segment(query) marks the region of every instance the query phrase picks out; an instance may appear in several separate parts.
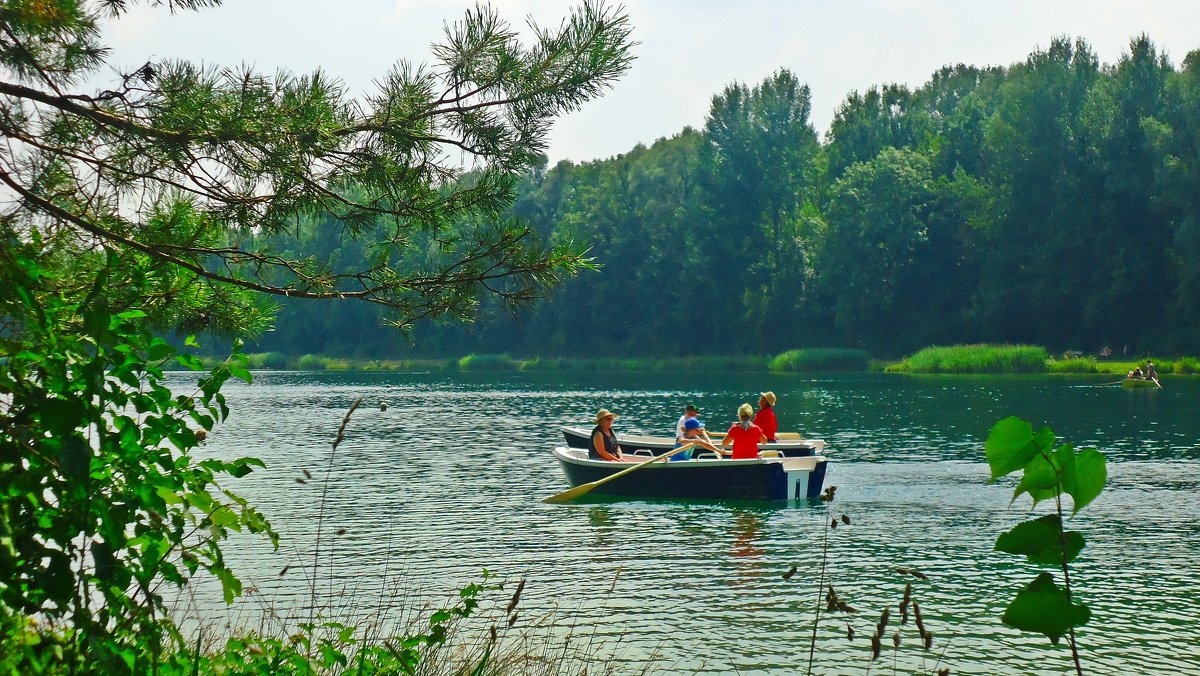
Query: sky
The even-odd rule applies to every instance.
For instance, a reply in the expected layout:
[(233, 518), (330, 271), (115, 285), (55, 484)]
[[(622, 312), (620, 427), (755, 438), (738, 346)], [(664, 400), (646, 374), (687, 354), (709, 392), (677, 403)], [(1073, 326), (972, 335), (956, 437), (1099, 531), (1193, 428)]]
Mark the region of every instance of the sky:
[[(1133, 37), (1145, 32), (1177, 67), (1189, 51), (1200, 49), (1200, 2), (1191, 0), (628, 0), (620, 4), (630, 17), (635, 60), (631, 69), (604, 96), (557, 120), (549, 140), (549, 159), (579, 162), (607, 158), (678, 133), (686, 126), (702, 128), (712, 97), (735, 80), (753, 86), (780, 68), (788, 68), (811, 87), (814, 125), (822, 136), (847, 93), (894, 81), (916, 88), (944, 64), (1011, 65), (1059, 35), (1085, 38), (1103, 63), (1116, 63)], [(432, 61), (430, 45), (441, 39), (445, 25), (462, 17), (475, 0), (226, 0), (218, 7), (173, 14), (163, 7), (136, 6), (126, 15), (105, 25), (103, 38), (112, 48), (109, 65), (127, 72), (150, 60), (178, 58), (222, 66), (252, 65), (261, 71), (305, 73), (321, 68), (359, 96), (373, 92), (373, 83), (401, 59), (415, 64)], [(544, 27), (558, 26), (574, 4), (563, 0), (494, 0), (490, 3), (517, 29), (531, 20)]]

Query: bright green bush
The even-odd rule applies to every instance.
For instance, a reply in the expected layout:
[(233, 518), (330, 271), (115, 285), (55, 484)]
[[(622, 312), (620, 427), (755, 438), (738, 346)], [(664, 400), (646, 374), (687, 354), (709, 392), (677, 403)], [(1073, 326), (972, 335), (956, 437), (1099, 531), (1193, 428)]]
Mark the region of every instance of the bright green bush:
[(937, 346), (926, 348), (887, 369), (893, 372), (924, 373), (1035, 373), (1046, 372), (1048, 355), (1043, 347), (1024, 345), (1002, 345), (976, 344), (945, 347)]
[(836, 371), (867, 371), (870, 361), (869, 353), (859, 349), (819, 348), (791, 349), (770, 360), (768, 365), (770, 372)]
[(313, 354), (304, 354), (297, 361), (297, 367), (301, 370), (311, 371), (324, 370), (326, 367), (326, 359), (321, 356)]
[[(1183, 357), (1176, 361), (1171, 372), (1178, 374), (1195, 374), (1200, 373), (1200, 360), (1195, 357)], [(1160, 371), (1166, 372), (1165, 368)]]

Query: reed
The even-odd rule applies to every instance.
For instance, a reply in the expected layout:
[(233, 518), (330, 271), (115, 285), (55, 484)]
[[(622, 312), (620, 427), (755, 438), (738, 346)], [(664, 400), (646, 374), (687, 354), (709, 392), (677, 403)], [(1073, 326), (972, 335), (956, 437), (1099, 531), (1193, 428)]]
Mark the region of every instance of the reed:
[(1102, 372), (1094, 357), (1074, 357), (1063, 359), (1051, 359), (1046, 364), (1046, 368), (1049, 373), (1062, 374), (1085, 374), (1098, 373)]
[(816, 348), (805, 348), (786, 351), (771, 359), (768, 365), (771, 372), (780, 372), (867, 371), (870, 363), (870, 356), (866, 351), (858, 349)]
[(1026, 345), (1004, 345), (977, 344), (945, 347), (937, 346), (926, 348), (888, 368), (888, 372), (915, 373), (1040, 373), (1046, 371), (1048, 358), (1045, 348)]

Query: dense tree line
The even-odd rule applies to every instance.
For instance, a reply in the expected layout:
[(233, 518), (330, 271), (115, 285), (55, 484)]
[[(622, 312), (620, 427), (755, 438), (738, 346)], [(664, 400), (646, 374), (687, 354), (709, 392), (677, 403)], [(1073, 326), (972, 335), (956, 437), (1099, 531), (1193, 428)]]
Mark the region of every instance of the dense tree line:
[[(600, 270), (584, 272), (556, 289), (550, 298), (515, 314), (499, 302), (485, 302), (471, 327), (419, 323), (412, 344), (381, 325), (386, 318), (364, 304), (289, 304), (259, 348), (364, 356), (490, 353), (571, 355), (764, 354), (802, 346), (863, 347), (878, 355), (899, 355), (926, 345), (983, 341), (1036, 343), (1057, 350), (1195, 351), (1200, 337), (1200, 190), (1200, 51), (1191, 52), (1178, 69), (1143, 35), (1115, 65), (1101, 64), (1086, 42), (1060, 38), (1011, 67), (945, 66), (918, 89), (886, 84), (847, 96), (822, 142), (810, 122), (810, 91), (793, 72), (781, 70), (757, 85), (732, 84), (714, 96), (704, 126), (606, 160), (538, 166), (519, 184), (512, 214), (555, 245), (586, 244)], [(316, 237), (301, 243), (315, 257), (362, 257), (363, 251), (332, 250)]]

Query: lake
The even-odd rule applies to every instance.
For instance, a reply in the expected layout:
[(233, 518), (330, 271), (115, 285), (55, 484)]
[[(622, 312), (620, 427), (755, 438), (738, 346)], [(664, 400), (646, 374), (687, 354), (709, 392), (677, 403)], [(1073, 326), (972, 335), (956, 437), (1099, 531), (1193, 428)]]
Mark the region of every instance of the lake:
[[(508, 584), (490, 597), (503, 607), (517, 581), (528, 578), (513, 630), (574, 636), (571, 645), (614, 657), (617, 672), (635, 672), (648, 665), (662, 673), (796, 673), (807, 665), (822, 557), (839, 596), (859, 611), (849, 621), (857, 636), (848, 641), (844, 617), (822, 615), (817, 634), (816, 673), (862, 673), (868, 670), (869, 637), (883, 607), (899, 602), (906, 580), (895, 568), (918, 569), (930, 578), (913, 586), (927, 628), (935, 634), (933, 651), (921, 651), (913, 623), (899, 627), (896, 609), (876, 670), (929, 673), (935, 665), (960, 673), (1064, 673), (1073, 670), (1065, 640), (1059, 644), (1005, 627), (998, 618), (1015, 593), (1042, 569), (992, 549), (996, 537), (1031, 513), (1027, 496), (1011, 505), (1012, 481), (989, 485), (982, 445), (993, 423), (1010, 414), (1052, 427), (1062, 441), (1098, 448), (1108, 455), (1109, 483), (1103, 494), (1068, 524), (1088, 541), (1072, 569), (1073, 592), (1092, 609), (1092, 620), (1077, 633), (1085, 671), (1093, 673), (1200, 673), (1200, 414), (1200, 379), (1168, 378), (1163, 390), (1124, 390), (1099, 377), (921, 377), (885, 375), (466, 374), (261, 372), (252, 385), (226, 385), (232, 417), (210, 435), (202, 454), (259, 456), (269, 467), (226, 485), (262, 508), (285, 539), (278, 553), (257, 540), (237, 539), (227, 553), (250, 592), (229, 610), (204, 583), (176, 603), (182, 620), (276, 627), (275, 616), (306, 615), (313, 589), (313, 544), (319, 523), (322, 535), (315, 597), (334, 619), (380, 618), (444, 600), (488, 569)], [(825, 484), (839, 487), (831, 514), (848, 514), (852, 525), (828, 531), (825, 505), (610, 501), (548, 506), (540, 499), (568, 488), (549, 450), (563, 443), (559, 425), (587, 425), (601, 406), (620, 413), (615, 429), (669, 435), (685, 403), (696, 403), (709, 426), (721, 430), (764, 389), (777, 393), (780, 429), (825, 439), (832, 463)], [(351, 403), (362, 398), (332, 459), (329, 446)], [(176, 373), (172, 383), (182, 390), (195, 377)], [(889, 636), (900, 627), (903, 644), (893, 652)]]

